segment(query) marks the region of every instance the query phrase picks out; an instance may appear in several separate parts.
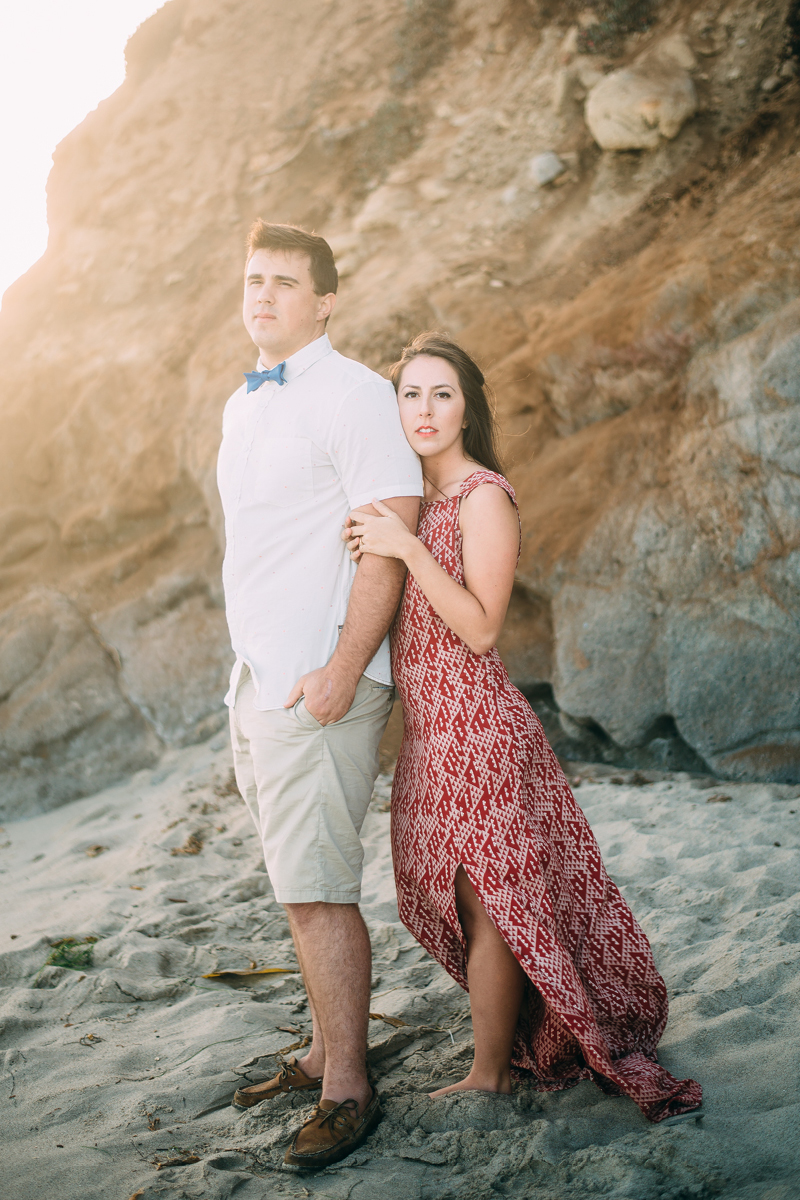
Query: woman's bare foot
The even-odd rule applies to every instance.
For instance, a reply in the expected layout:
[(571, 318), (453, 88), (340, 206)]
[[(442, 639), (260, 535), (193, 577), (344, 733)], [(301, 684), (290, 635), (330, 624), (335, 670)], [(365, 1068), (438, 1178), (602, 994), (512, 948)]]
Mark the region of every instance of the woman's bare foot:
[(464, 868), (461, 864), (457, 869), (454, 882), (457, 912), (468, 944), (467, 970), (475, 1047), (474, 1060), (466, 1079), (428, 1093), (435, 1100), (457, 1091), (474, 1091), (507, 1095), (511, 1094), (511, 1061), (515, 1035), (525, 987), (525, 975), (514, 955), (485, 910)]
[(428, 1094), (430, 1098), (436, 1099), (457, 1091), (477, 1091), (508, 1095), (512, 1092), (510, 1074), (499, 1078), (488, 1078), (477, 1077), (471, 1072), (466, 1078), (454, 1084), (439, 1089)]

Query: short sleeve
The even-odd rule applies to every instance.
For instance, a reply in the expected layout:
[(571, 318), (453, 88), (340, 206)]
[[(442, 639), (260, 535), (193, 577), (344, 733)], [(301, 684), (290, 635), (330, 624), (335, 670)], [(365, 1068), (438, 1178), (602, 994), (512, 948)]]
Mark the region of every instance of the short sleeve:
[(395, 392), (390, 382), (374, 377), (352, 387), (342, 400), (330, 431), (329, 453), (352, 509), (367, 504), (374, 498), (381, 500), (396, 496), (423, 496), (424, 490), (419, 459), (408, 443), (401, 425)]

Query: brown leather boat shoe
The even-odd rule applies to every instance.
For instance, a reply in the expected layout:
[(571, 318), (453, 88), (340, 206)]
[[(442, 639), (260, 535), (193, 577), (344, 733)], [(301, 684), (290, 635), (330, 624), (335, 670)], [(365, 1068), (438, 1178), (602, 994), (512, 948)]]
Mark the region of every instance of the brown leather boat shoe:
[(314, 1078), (307, 1076), (297, 1063), (296, 1057), (292, 1056), (281, 1068), (275, 1077), (267, 1081), (239, 1089), (235, 1092), (232, 1104), (235, 1108), (246, 1109), (254, 1106), (265, 1100), (272, 1099), (281, 1094), (308, 1089), (319, 1089), (322, 1085), (322, 1077)]
[(332, 1100), (321, 1100), (312, 1114), (297, 1133), (285, 1155), (285, 1163), (309, 1169), (319, 1169), (341, 1160), (358, 1148), (375, 1128), (383, 1117), (383, 1113), (377, 1092), (373, 1090), (373, 1096), (363, 1113), (359, 1116), (357, 1102), (351, 1099), (338, 1103)]

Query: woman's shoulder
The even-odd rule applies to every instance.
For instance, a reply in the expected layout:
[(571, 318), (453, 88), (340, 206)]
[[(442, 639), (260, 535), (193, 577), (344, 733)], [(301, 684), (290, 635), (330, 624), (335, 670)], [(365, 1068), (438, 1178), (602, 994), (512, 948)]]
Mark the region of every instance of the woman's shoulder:
[(496, 546), (503, 545), (510, 552), (516, 544), (518, 558), (521, 547), (521, 531), (519, 513), (513, 488), (502, 474), (482, 468), (473, 473), (462, 485), (459, 513), (459, 526), (466, 543), (469, 538), (485, 538), (488, 534)]
[(499, 498), (496, 488), (504, 490), (516, 506), (516, 499), (514, 490), (506, 478), (500, 473), (480, 467), (462, 482), (459, 492), (462, 501), (480, 489), (481, 501), (491, 504), (495, 498)]

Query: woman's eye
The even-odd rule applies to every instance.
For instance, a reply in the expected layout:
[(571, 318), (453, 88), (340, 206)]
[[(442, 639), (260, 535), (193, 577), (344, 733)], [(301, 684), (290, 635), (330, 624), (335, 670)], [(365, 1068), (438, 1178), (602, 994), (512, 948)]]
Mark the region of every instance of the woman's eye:
[(441, 391), (436, 393), (436, 399), (442, 399), (446, 400), (451, 398), (451, 394), (445, 391)]

